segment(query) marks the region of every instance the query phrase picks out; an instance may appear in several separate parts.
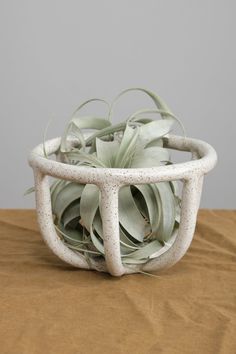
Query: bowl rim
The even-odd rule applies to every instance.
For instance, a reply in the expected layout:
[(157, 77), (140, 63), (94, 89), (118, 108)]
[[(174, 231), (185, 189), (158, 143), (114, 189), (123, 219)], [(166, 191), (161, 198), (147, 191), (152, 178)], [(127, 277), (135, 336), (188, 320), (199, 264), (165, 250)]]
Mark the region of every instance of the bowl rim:
[[(84, 183), (93, 183), (99, 185), (103, 185), (106, 183), (120, 185), (136, 183), (154, 183), (161, 181), (179, 179), (183, 179), (187, 180), (196, 175), (203, 175), (210, 171), (215, 165), (217, 161), (217, 155), (215, 149), (209, 144), (201, 140), (169, 134), (163, 137), (164, 147), (168, 148), (192, 153), (192, 160), (189, 161), (154, 167), (134, 168), (107, 168), (99, 167), (93, 168), (84, 166), (72, 165), (50, 159), (44, 156), (44, 149), (42, 143), (35, 147), (29, 154), (28, 161), (31, 167), (39, 169), (42, 173), (58, 178)], [(45, 141), (45, 149), (48, 156), (56, 152), (60, 146), (61, 138), (59, 137)], [(77, 140), (71, 139), (72, 144)]]

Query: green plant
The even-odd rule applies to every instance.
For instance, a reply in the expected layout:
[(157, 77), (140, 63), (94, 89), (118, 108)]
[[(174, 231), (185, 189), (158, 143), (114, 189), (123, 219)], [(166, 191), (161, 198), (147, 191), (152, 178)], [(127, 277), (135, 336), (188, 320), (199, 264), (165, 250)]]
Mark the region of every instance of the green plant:
[[(61, 140), (61, 144), (56, 157), (62, 162), (92, 168), (141, 168), (154, 167), (166, 164), (171, 164), (169, 150), (163, 147), (163, 137), (169, 133), (176, 121), (182, 126), (178, 119), (173, 115), (165, 103), (156, 94), (144, 89), (136, 88), (122, 91), (110, 106), (105, 100), (91, 99), (80, 105), (67, 125)], [(158, 256), (174, 242), (174, 231), (178, 228), (179, 222), (181, 201), (178, 195), (178, 183), (173, 181), (152, 184), (125, 186), (120, 189), (119, 197), (120, 244), (122, 261), (124, 265), (144, 263), (149, 259)], [(69, 248), (81, 252), (89, 261), (91, 257), (104, 257), (102, 222), (100, 212), (100, 192), (97, 186), (89, 184), (85, 185), (78, 183), (61, 180), (55, 180), (51, 186), (51, 200), (55, 227), (60, 237)], [(156, 108), (139, 110), (120, 123), (112, 124), (111, 119), (115, 102), (124, 94), (134, 90), (142, 91), (147, 94), (154, 102)], [(103, 117), (79, 115), (81, 108), (93, 101), (103, 102), (109, 107), (107, 116)], [(162, 119), (156, 120), (150, 117), (155, 114), (159, 114)], [(71, 143), (71, 137), (77, 140), (76, 146)]]

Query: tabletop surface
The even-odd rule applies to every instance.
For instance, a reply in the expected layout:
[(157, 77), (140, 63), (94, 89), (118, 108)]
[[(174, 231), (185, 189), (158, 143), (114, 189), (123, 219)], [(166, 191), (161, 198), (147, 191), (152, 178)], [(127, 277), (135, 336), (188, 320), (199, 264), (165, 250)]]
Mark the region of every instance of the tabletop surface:
[(46, 247), (39, 233), (34, 210), (7, 210), (1, 209), (0, 214), (0, 337), (0, 353), (21, 354), (68, 354), (118, 353), (131, 354), (164, 354), (221, 354), (236, 353), (236, 210), (200, 210), (194, 239), (188, 252), (178, 264), (154, 277), (142, 274), (126, 275), (120, 278), (114, 278), (107, 274), (73, 268), (60, 260)]

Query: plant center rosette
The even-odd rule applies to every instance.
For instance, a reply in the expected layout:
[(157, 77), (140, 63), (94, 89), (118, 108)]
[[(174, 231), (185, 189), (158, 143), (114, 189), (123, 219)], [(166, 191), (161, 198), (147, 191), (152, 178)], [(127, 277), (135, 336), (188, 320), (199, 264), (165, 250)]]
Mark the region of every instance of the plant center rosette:
[[(163, 147), (163, 137), (170, 132), (176, 120), (182, 126), (180, 122), (172, 113), (160, 97), (149, 91), (139, 88), (122, 91), (110, 105), (106, 101), (98, 99), (91, 99), (80, 105), (74, 113), (63, 134), (57, 156), (57, 160), (64, 163), (91, 168), (138, 168), (157, 167), (162, 165), (171, 164), (169, 150)], [(168, 249), (173, 244), (177, 230), (179, 226), (181, 201), (179, 195), (179, 185), (177, 181), (137, 185), (129, 185), (121, 187), (119, 191), (119, 221), (121, 258), (124, 265), (146, 263), (149, 259), (157, 257)], [(59, 236), (68, 247), (83, 254), (89, 263), (91, 258), (104, 257), (103, 235), (101, 214), (100, 191), (96, 185), (90, 184), (83, 184), (57, 179), (50, 186), (52, 209), (55, 227)], [(112, 125), (112, 117), (114, 104), (123, 94), (136, 89), (147, 94), (153, 101), (156, 106), (152, 109), (143, 109), (136, 112), (120, 123)], [(98, 101), (108, 105), (108, 112), (105, 117), (89, 116), (81, 116), (81, 108), (93, 101)], [(76, 144), (71, 144), (71, 138), (76, 139)], [(155, 114), (160, 115), (160, 119), (155, 119)]]

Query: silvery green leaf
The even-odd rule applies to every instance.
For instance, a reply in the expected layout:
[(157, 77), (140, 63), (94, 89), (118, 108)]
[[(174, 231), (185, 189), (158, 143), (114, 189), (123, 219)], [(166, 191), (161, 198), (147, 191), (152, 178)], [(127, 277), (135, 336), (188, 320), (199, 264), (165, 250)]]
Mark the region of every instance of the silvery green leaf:
[(114, 161), (117, 154), (118, 148), (119, 150), (119, 145), (118, 141), (109, 141), (109, 142), (101, 140), (98, 138), (96, 138), (96, 148), (97, 158), (102, 162), (104, 166), (109, 167), (113, 167), (114, 165)]
[(145, 235), (146, 225), (145, 221), (143, 217), (139, 211), (134, 201), (130, 188), (130, 186), (125, 186), (120, 189), (119, 194), (119, 220), (121, 224), (134, 239), (141, 242), (143, 241)]
[(127, 231), (126, 230), (126, 234), (122, 229), (120, 225), (120, 240), (121, 244), (122, 244), (127, 247), (133, 250), (139, 249), (140, 247), (140, 245), (136, 243), (131, 239), (131, 235), (128, 235)]
[(120, 132), (124, 130), (126, 126), (126, 122), (122, 122), (100, 130), (96, 132), (90, 136), (86, 139), (86, 143), (87, 145), (94, 141), (95, 138), (100, 138), (108, 136), (117, 132)]
[[(130, 240), (123, 232), (120, 228), (120, 236), (121, 250), (121, 254), (133, 251), (138, 249), (137, 245), (131, 241)], [(102, 224), (100, 213), (96, 213), (95, 217), (93, 222), (94, 228), (102, 240), (103, 237), (103, 233)], [(94, 237), (92, 239), (94, 242)], [(96, 239), (95, 242), (96, 244)], [(101, 245), (100, 246), (101, 248)]]
[(154, 193), (152, 188), (151, 185), (145, 184), (143, 185), (135, 185), (135, 186), (141, 193), (145, 201), (147, 208), (149, 216), (151, 230), (154, 235), (157, 231), (159, 225), (158, 221), (159, 221), (158, 215), (159, 211), (158, 206), (157, 195), (159, 199), (159, 196)]
[(81, 233), (77, 230), (65, 229), (61, 223), (57, 225), (55, 223), (55, 226), (56, 230), (64, 237), (66, 241), (70, 242), (71, 240), (74, 244), (78, 243), (80, 244), (83, 243), (88, 243), (84, 241)]
[(66, 151), (67, 144), (66, 143), (69, 132), (70, 131), (73, 119), (76, 119), (78, 114), (83, 107), (93, 102), (99, 102), (104, 104), (108, 106), (108, 114), (107, 118), (109, 118), (110, 105), (109, 104), (106, 100), (98, 98), (94, 98), (87, 100), (78, 106), (74, 112), (73, 113), (71, 118), (66, 127), (63, 136), (62, 134), (61, 145), (61, 149), (62, 151)]
[(69, 133), (71, 135), (77, 138), (78, 140), (78, 141), (83, 149), (85, 149), (86, 144), (85, 141), (81, 128), (72, 121), (71, 123), (71, 127)]
[(77, 199), (69, 205), (64, 211), (63, 215), (62, 216), (62, 223), (64, 226), (66, 228), (68, 224), (69, 224), (74, 220), (79, 218), (80, 216), (80, 209), (79, 205), (80, 205), (79, 201)]
[(162, 182), (155, 184), (153, 187), (157, 189), (160, 196), (161, 205), (162, 211), (162, 215), (159, 229), (158, 231), (160, 239), (164, 241), (168, 241), (172, 233), (174, 227), (175, 219), (175, 202), (173, 194), (171, 190), (170, 184), (167, 182)]
[(93, 244), (98, 251), (102, 254), (104, 254), (105, 253), (103, 244), (94, 233), (92, 228), (91, 226), (90, 233)]
[(158, 257), (162, 254), (166, 252), (173, 244), (176, 239), (177, 235), (177, 233), (174, 233), (170, 239), (169, 238), (168, 242), (164, 242), (164, 246), (161, 247), (161, 248), (151, 255), (150, 254), (150, 259), (152, 259)]
[(52, 185), (51, 190), (51, 201), (53, 213), (54, 213), (55, 203), (57, 196), (60, 191), (68, 182), (64, 180), (56, 180), (54, 184)]
[(91, 166), (96, 167), (106, 167), (106, 166), (100, 159), (99, 160), (95, 154), (92, 154), (86, 153), (80, 150), (76, 150), (69, 152), (65, 153), (68, 157), (69, 159), (74, 161), (86, 163)]
[(97, 102), (105, 104), (108, 108), (108, 112), (107, 119), (108, 117), (110, 108), (110, 104), (105, 100), (100, 98), (91, 98), (93, 99), (89, 99), (85, 101), (77, 107), (75, 111), (73, 113), (71, 119), (73, 119), (77, 117), (78, 113), (79, 112), (80, 112), (82, 108), (91, 103)]
[(158, 138), (153, 140), (145, 146), (147, 148), (152, 147), (156, 147), (154, 146), (159, 147), (163, 147), (163, 140), (162, 138)]
[(99, 198), (100, 192), (97, 186), (92, 184), (87, 184), (84, 188), (82, 192), (80, 203), (80, 208), (81, 222), (84, 227), (90, 232), (90, 231), (92, 227), (94, 218), (96, 214), (99, 204)]
[[(171, 113), (170, 109), (168, 107), (164, 101), (158, 96), (154, 93), (148, 90), (142, 88), (136, 87), (134, 88), (129, 88), (124, 90), (118, 95), (116, 97), (113, 101), (110, 108), (110, 116), (111, 116), (113, 109), (115, 103), (125, 94), (132, 91), (138, 91), (142, 92), (146, 94), (152, 99), (155, 104), (157, 108), (163, 110), (163, 111)], [(163, 114), (163, 117), (167, 116), (165, 115), (167, 114)]]
[(84, 253), (92, 254), (93, 255), (100, 256), (100, 252), (98, 252), (91, 250), (88, 249), (83, 246), (79, 246), (75, 245), (77, 246), (71, 244), (67, 244), (68, 247), (74, 250)]
[(23, 195), (25, 196), (34, 192), (35, 192), (35, 187), (31, 187), (29, 188), (25, 191)]
[(170, 181), (170, 186), (173, 192), (176, 196), (178, 196), (180, 191), (179, 181)]
[(153, 167), (162, 165), (163, 160), (164, 161), (168, 161), (170, 158), (170, 154), (168, 150), (160, 147), (151, 147), (143, 149), (139, 152), (140, 153), (135, 154), (132, 160), (130, 168), (131, 167), (132, 168)]
[[(138, 250), (135, 251), (128, 255), (129, 258), (138, 259), (145, 259), (153, 254), (162, 248), (162, 244), (157, 240), (153, 240)], [(124, 257), (126, 257), (125, 255)]]
[(110, 111), (109, 116), (110, 118), (114, 108), (113, 106), (120, 98), (120, 97), (129, 92), (134, 91), (139, 91), (144, 93), (150, 97), (156, 106), (159, 110), (163, 111), (164, 112), (160, 113), (163, 119), (167, 119), (172, 121), (174, 120), (178, 122), (183, 132), (184, 136), (186, 136), (185, 130), (183, 125), (179, 119), (175, 116), (173, 114), (167, 105), (162, 98), (149, 90), (137, 87), (135, 88), (129, 88), (122, 91), (113, 101), (110, 107)]
[(73, 182), (71, 182), (65, 185), (61, 189), (57, 194), (54, 204), (54, 212), (57, 216), (59, 220), (60, 220), (63, 214), (63, 213), (70, 204), (81, 197), (82, 192), (85, 187), (84, 185)]
[(83, 116), (81, 117), (73, 118), (72, 121), (74, 125), (80, 129), (93, 129), (98, 130), (103, 129), (107, 127), (111, 126), (111, 122), (109, 120), (94, 116)]
[(125, 129), (124, 132), (123, 137), (121, 141), (119, 149), (118, 149), (114, 165), (116, 167), (122, 168), (125, 167), (129, 167), (130, 163), (132, 162), (132, 158), (135, 152), (137, 139), (139, 138), (139, 132), (138, 128), (136, 129), (131, 128), (128, 124)]
[(170, 132), (171, 126), (172, 128), (173, 122), (170, 120), (157, 120), (149, 123), (145, 124), (140, 127), (139, 137), (140, 143), (146, 146), (146, 145), (151, 143), (152, 141), (162, 137)]

